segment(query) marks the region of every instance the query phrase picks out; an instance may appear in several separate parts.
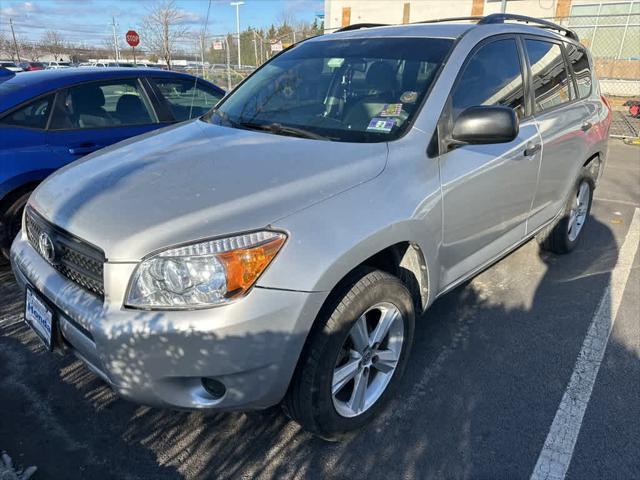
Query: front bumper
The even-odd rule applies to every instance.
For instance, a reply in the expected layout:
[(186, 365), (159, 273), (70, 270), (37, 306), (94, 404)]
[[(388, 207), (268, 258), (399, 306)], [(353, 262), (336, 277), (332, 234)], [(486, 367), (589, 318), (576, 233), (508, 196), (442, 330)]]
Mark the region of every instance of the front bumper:
[[(11, 248), (12, 269), (22, 289), (28, 284), (55, 306), (64, 348), (71, 350), (123, 397), (142, 404), (185, 409), (215, 408), (220, 409), (244, 409), (265, 408), (279, 402), (285, 394), (307, 334), (326, 294), (254, 288), (246, 298), (228, 305), (202, 310), (180, 311), (146, 311), (124, 308), (122, 299), (135, 264), (105, 264), (104, 274), (106, 295), (103, 301), (63, 276), (47, 263), (22, 236), (18, 235)], [(202, 385), (202, 378), (212, 378), (224, 384), (226, 391), (222, 397), (213, 396)]]

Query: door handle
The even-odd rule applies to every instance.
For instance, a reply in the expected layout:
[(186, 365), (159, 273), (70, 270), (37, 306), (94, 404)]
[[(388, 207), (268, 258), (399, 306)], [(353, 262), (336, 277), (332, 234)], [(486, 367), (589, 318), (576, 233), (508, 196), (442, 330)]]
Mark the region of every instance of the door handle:
[(541, 144), (535, 144), (529, 143), (524, 151), (524, 156), (532, 156), (536, 153), (541, 150)]
[(103, 147), (101, 145), (97, 145), (94, 144), (90, 145), (85, 145), (81, 146), (71, 147), (68, 150), (70, 154), (75, 155), (84, 155), (93, 152)]
[(586, 132), (592, 128), (593, 124), (590, 122), (586, 122), (582, 124), (581, 129), (582, 131)]

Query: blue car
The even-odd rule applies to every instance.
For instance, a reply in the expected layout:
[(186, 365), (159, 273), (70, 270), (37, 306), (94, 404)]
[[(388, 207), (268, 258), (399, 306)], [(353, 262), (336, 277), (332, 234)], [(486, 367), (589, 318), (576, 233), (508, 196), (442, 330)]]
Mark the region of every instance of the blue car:
[(71, 68), (14, 74), (3, 73), (0, 80), (0, 252), (7, 257), (11, 242), (20, 228), (22, 210), (30, 194), (41, 181), (55, 170), (91, 152), (136, 135), (202, 115), (214, 106), (224, 95), (224, 91), (215, 85), (187, 74), (146, 68)]

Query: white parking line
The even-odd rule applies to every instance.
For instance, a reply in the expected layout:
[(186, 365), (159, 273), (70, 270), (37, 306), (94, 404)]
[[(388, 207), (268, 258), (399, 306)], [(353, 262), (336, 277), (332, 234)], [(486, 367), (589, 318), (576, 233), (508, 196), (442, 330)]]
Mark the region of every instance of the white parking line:
[(531, 480), (563, 480), (568, 470), (584, 416), (622, 298), (640, 241), (640, 209), (636, 208), (628, 231), (609, 281), (590, 325), (574, 368), (572, 376), (564, 394), (532, 474)]
[(615, 199), (605, 198), (595, 196), (592, 198), (596, 201), (600, 201), (604, 202), (615, 203), (632, 206), (636, 207), (640, 206), (637, 202), (635, 202), (624, 200), (619, 200)]

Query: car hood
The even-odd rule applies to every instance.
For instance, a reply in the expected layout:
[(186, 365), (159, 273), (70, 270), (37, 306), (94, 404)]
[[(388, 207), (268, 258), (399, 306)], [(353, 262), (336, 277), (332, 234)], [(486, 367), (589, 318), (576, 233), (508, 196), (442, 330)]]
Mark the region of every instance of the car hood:
[(218, 126), (197, 120), (151, 133), (111, 146), (59, 170), (41, 184), (30, 198), (30, 205), (54, 224), (103, 249), (109, 261), (136, 261), (152, 252), (177, 244), (265, 227), (279, 219), (375, 177), (385, 168), (387, 154), (387, 143), (359, 144), (312, 140)]

